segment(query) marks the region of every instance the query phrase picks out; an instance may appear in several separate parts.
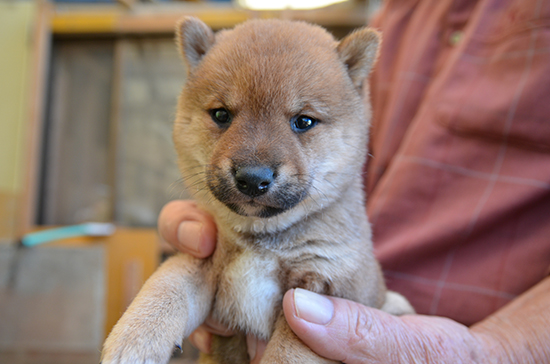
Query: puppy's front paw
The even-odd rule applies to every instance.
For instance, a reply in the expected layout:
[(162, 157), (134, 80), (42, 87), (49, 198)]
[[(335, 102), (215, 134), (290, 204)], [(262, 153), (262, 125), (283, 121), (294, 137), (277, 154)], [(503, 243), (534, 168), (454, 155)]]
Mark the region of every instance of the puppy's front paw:
[(398, 316), (409, 314), (414, 314), (415, 310), (405, 297), (398, 293), (391, 291), (386, 291), (386, 299), (384, 304), (381, 308), (382, 311)]
[(174, 349), (179, 346), (179, 343), (174, 343), (159, 330), (145, 330), (142, 328), (138, 329), (132, 326), (127, 326), (121, 327), (118, 324), (113, 330), (105, 342), (102, 355), (102, 364), (164, 364), (168, 362)]

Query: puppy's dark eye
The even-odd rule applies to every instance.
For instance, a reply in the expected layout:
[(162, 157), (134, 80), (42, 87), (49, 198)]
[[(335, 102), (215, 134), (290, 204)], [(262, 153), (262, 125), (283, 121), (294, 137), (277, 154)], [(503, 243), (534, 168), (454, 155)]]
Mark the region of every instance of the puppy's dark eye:
[(316, 125), (318, 121), (315, 119), (311, 117), (304, 115), (298, 115), (291, 120), (291, 125), (292, 129), (296, 132), (304, 132), (312, 128)]
[(216, 108), (218, 109), (213, 109), (209, 111), (210, 115), (214, 122), (215, 122), (221, 126), (225, 126), (229, 124), (231, 121), (232, 117), (229, 111), (224, 108)]

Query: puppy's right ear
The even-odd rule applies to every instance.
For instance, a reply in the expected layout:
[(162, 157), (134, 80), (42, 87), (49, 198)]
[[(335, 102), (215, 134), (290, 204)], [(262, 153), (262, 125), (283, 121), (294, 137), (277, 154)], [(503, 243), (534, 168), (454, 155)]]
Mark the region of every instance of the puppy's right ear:
[(207, 25), (197, 18), (193, 17), (184, 17), (177, 22), (176, 31), (176, 42), (182, 56), (188, 67), (188, 72), (190, 72), (199, 64), (203, 57), (214, 43), (215, 41), (215, 37), (213, 31)]
[(381, 40), (378, 32), (370, 28), (362, 28), (345, 37), (338, 45), (337, 50), (340, 58), (347, 68), (350, 77), (356, 87), (361, 88), (366, 79), (371, 71), (378, 56), (378, 50)]

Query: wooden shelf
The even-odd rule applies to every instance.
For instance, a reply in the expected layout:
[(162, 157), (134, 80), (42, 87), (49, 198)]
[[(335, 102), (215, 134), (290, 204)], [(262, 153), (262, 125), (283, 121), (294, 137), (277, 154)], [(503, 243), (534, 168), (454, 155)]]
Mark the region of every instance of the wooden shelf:
[[(81, 237), (62, 240), (44, 245), (39, 248), (60, 247), (84, 247), (102, 245), (106, 251), (106, 270), (105, 274), (107, 279), (106, 298), (105, 334), (108, 334), (149, 276), (156, 270), (160, 262), (161, 250), (167, 251), (166, 242), (162, 249), (162, 242), (157, 233), (156, 229), (146, 228), (132, 228), (118, 227), (113, 235), (105, 237)], [(41, 230), (48, 227), (42, 226), (36, 229)]]
[(88, 35), (100, 34), (104, 35), (145, 34), (168, 34), (173, 33), (175, 22), (183, 16), (196, 16), (215, 29), (230, 27), (249, 19), (258, 18), (280, 18), (306, 21), (319, 24), (327, 27), (358, 27), (366, 24), (368, 14), (366, 8), (351, 5), (347, 6), (340, 5), (322, 9), (303, 11), (294, 10), (276, 11), (251, 11), (237, 8), (231, 5), (219, 4), (192, 4), (184, 3), (144, 4), (140, 3), (128, 8), (121, 5), (82, 5), (78, 4), (66, 5), (56, 5), (52, 12), (51, 23), (51, 31), (57, 35)]

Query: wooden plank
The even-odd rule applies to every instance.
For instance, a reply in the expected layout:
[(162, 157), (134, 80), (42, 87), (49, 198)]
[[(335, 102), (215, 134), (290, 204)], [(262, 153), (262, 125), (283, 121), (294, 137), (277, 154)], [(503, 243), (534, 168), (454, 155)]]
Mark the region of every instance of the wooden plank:
[(155, 229), (139, 229), (119, 228), (113, 236), (105, 238), (104, 242), (107, 248), (107, 308), (105, 324), (105, 333), (108, 334), (126, 309), (128, 305), (146, 280), (158, 267), (160, 260), (159, 238)]
[(15, 192), (5, 191), (0, 190), (0, 245), (3, 243), (11, 243), (15, 239), (17, 235), (16, 231), (17, 221), (17, 205), (21, 199), (20, 194)]
[(140, 3), (132, 7), (131, 11), (119, 6), (57, 6), (57, 10), (52, 19), (51, 27), (54, 34), (61, 35), (90, 34), (173, 34), (175, 22), (183, 16), (196, 16), (215, 29), (231, 27), (246, 20), (256, 18), (279, 18), (303, 20), (329, 27), (336, 26), (357, 27), (365, 25), (368, 18), (368, 8), (355, 4), (347, 5), (343, 4), (327, 8), (311, 10), (257, 11), (251, 11), (224, 4), (191, 4), (187, 3), (149, 4)]
[[(113, 235), (106, 237), (86, 237), (65, 239), (47, 244), (44, 248), (51, 247), (87, 247), (102, 246), (105, 250), (107, 287), (105, 305), (105, 334), (108, 334), (127, 307), (128, 303), (145, 281), (158, 267), (161, 255), (160, 242), (156, 229), (144, 228), (132, 228), (118, 227)], [(37, 230), (49, 228), (46, 226), (41, 226)]]
[(70, 353), (95, 357), (95, 363), (99, 360), (98, 350), (103, 340), (104, 320), (105, 270), (104, 247), (99, 244), (87, 247), (44, 247), (18, 250), (13, 246), (0, 246), (0, 323), (0, 362), (15, 354), (23, 357), (38, 353)]
[(18, 214), (18, 225), (16, 229), (16, 236), (20, 236), (29, 231), (36, 223), (38, 207), (38, 192), (40, 179), (42, 146), (43, 140), (43, 126), (45, 118), (46, 83), (51, 46), (51, 35), (49, 25), (52, 5), (44, 0), (38, 0), (32, 38), (32, 57), (30, 73), (31, 81), (29, 100), (29, 112), (25, 140), (26, 149), (25, 153), (23, 193)]
[(23, 193), (25, 141), (27, 115), (27, 97), (29, 93), (29, 65), (32, 59), (32, 48), (29, 41), (34, 12), (34, 2), (22, 2), (12, 3), (0, 2), (0, 49), (6, 50), (0, 58), (0, 113), (0, 193), (2, 197), (0, 203), (1, 215), (8, 217), (0, 226), (0, 239), (13, 239), (18, 235), (19, 217), (18, 211)]
[(117, 28), (117, 14), (114, 12), (99, 12), (101, 13), (89, 12), (84, 13), (74, 12), (76, 13), (62, 14), (56, 14), (52, 19), (51, 24), (51, 28), (54, 34), (67, 34), (96, 33), (105, 33), (114, 32)]
[(53, 63), (51, 108), (48, 121), (48, 134), (45, 172), (44, 203), (41, 224), (71, 224), (86, 221), (108, 221), (112, 218), (111, 205), (112, 201), (108, 175), (109, 153), (109, 137), (110, 125), (113, 42), (108, 40), (102, 41), (69, 41), (61, 41), (55, 44)]
[[(0, 333), (0, 362), (19, 364), (69, 363), (74, 364), (97, 363), (102, 342), (145, 281), (158, 267), (160, 256), (158, 237), (155, 229), (140, 229), (118, 228), (112, 236), (99, 238), (95, 237), (72, 238), (55, 242), (39, 247), (26, 249), (18, 263), (15, 278), (17, 292), (28, 291), (26, 296), (13, 297), (14, 287), (8, 287), (14, 255), (13, 248), (8, 246), (0, 247)], [(68, 319), (72, 317), (89, 317), (93, 314), (97, 316), (93, 324), (85, 321)], [(60, 304), (58, 312), (47, 305), (55, 303)], [(35, 300), (28, 301), (29, 292), (35, 292)], [(82, 283), (88, 278), (95, 283), (91, 285)], [(98, 276), (103, 283), (99, 293)], [(55, 292), (67, 292), (56, 297)], [(97, 322), (101, 328), (92, 328)], [(81, 282), (74, 286), (69, 282)], [(74, 302), (75, 307), (65, 305)], [(40, 314), (47, 308), (48, 313)], [(34, 290), (29, 291), (30, 284)], [(99, 253), (102, 259), (97, 259)]]
[(116, 40), (114, 46), (112, 68), (111, 93), (110, 118), (110, 125), (108, 143), (108, 152), (107, 173), (109, 187), (111, 191), (110, 202), (110, 221), (115, 221), (118, 208), (116, 202), (119, 194), (117, 190), (117, 178), (119, 133), (120, 129), (121, 102), (122, 78), (121, 74), (122, 66), (122, 44), (121, 40)]
[(237, 9), (223, 4), (209, 5), (185, 4), (137, 4), (132, 7), (131, 12), (123, 7), (114, 5), (110, 6), (86, 6), (72, 5), (58, 6), (51, 23), (52, 32), (59, 35), (68, 34), (139, 34), (162, 33), (173, 33), (175, 22), (184, 15), (196, 16), (206, 21), (215, 28), (232, 26), (251, 17), (247, 11)]
[(155, 226), (160, 209), (171, 199), (189, 197), (181, 183), (181, 175), (176, 162), (176, 156), (172, 141), (172, 129), (177, 98), (185, 80), (185, 68), (171, 38), (145, 38), (143, 39), (124, 39), (117, 42), (115, 91), (113, 108), (117, 117), (111, 122), (116, 131), (115, 219), (117, 223), (134, 226)]

